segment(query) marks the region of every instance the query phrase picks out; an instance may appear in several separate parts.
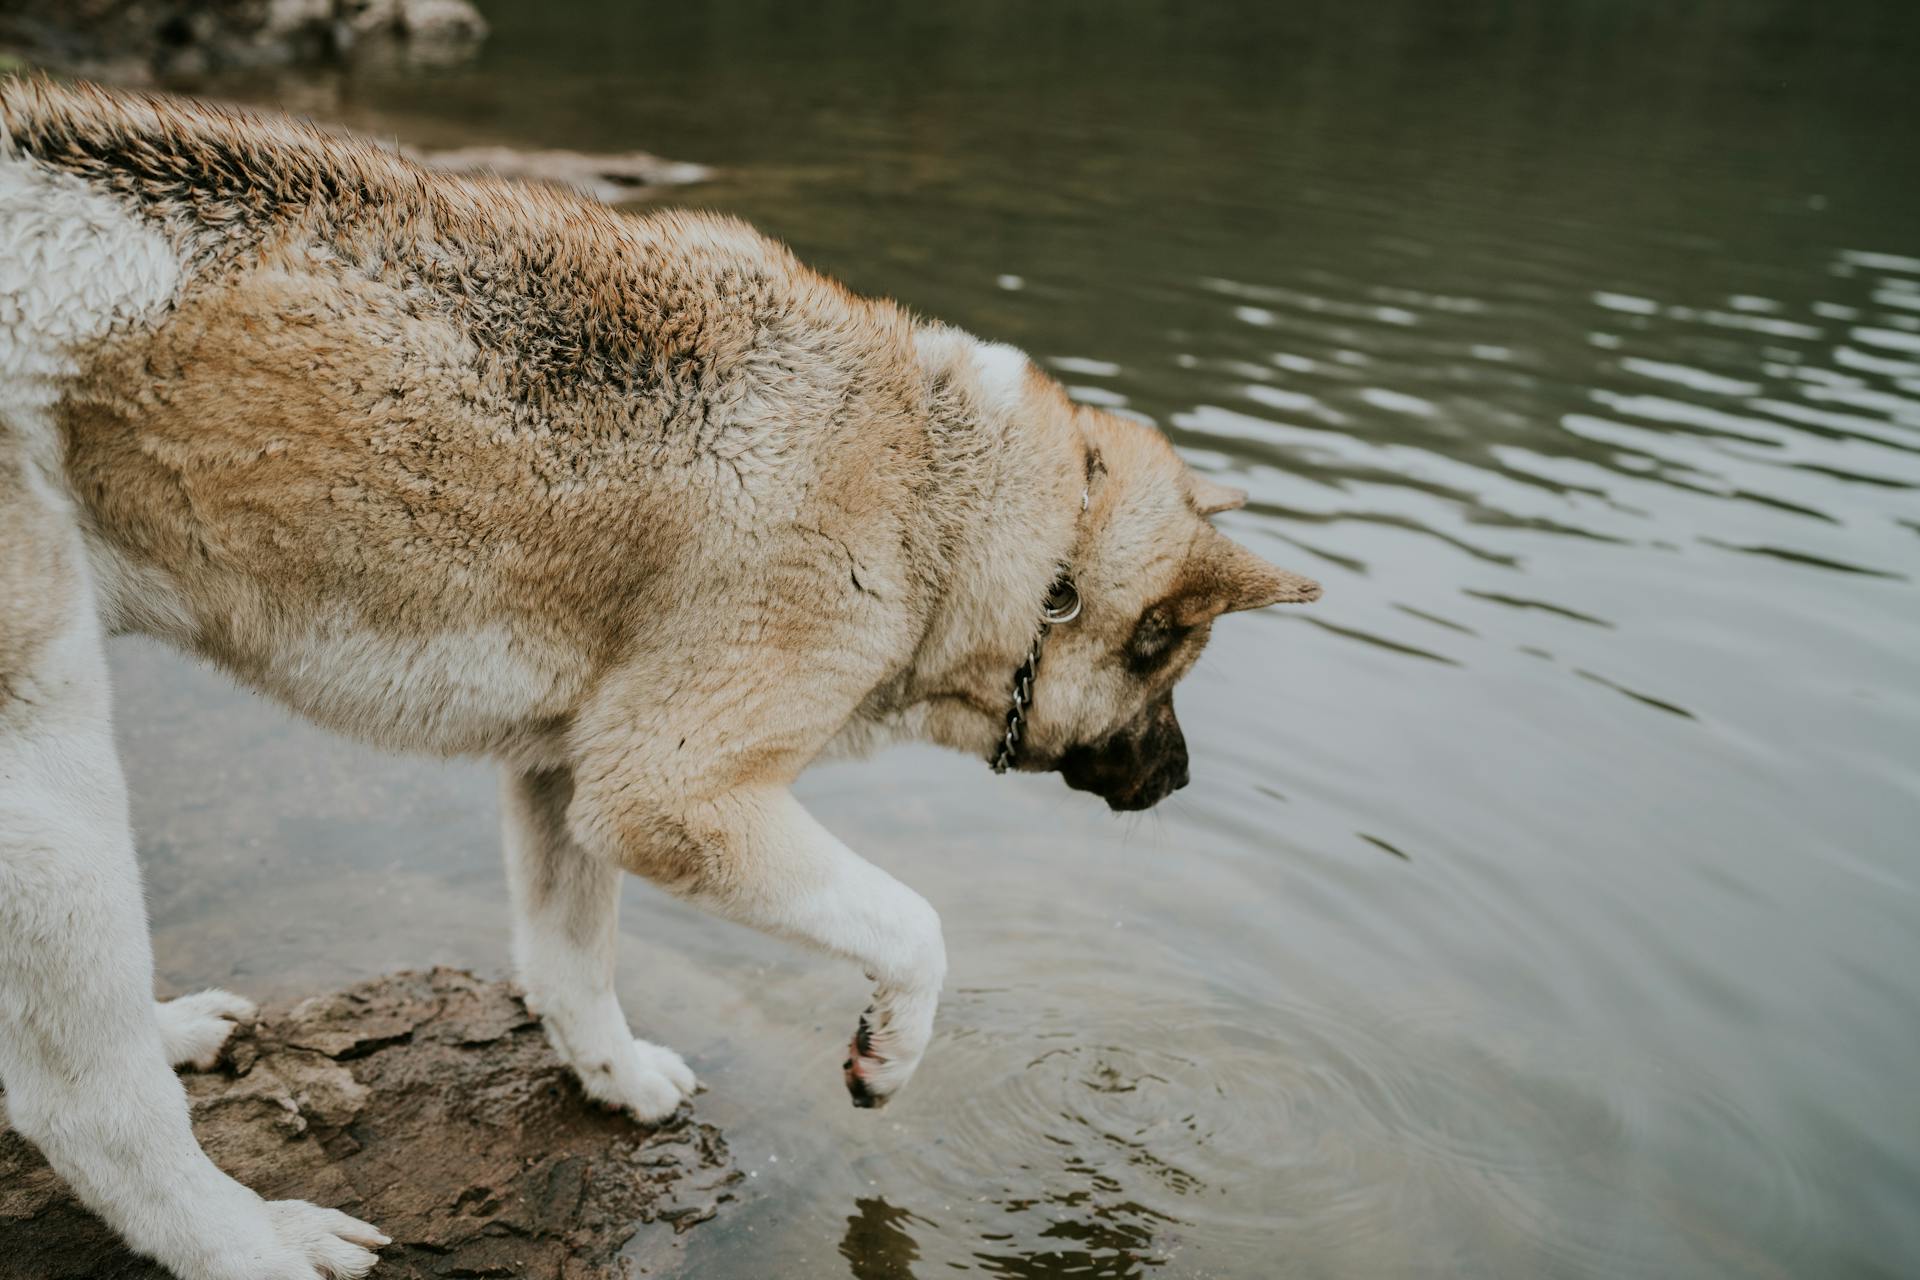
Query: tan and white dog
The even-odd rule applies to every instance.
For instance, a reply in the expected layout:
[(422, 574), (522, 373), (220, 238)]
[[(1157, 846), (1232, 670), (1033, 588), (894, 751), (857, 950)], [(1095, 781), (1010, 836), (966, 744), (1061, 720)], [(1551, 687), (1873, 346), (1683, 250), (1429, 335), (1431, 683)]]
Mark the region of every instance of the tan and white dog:
[(1225, 540), (1205, 519), (1243, 498), (1190, 473), (1158, 432), (1072, 402), (1021, 354), (850, 293), (736, 221), (676, 212), (631, 218), (561, 191), (435, 175), (368, 143), (186, 101), (16, 79), (0, 87), (0, 1070), (9, 1118), (131, 1246), (186, 1280), (302, 1280), (363, 1275), (384, 1238), (366, 1223), (301, 1202), (266, 1203), (219, 1171), (195, 1145), (173, 1065), (211, 1062), (247, 1002), (217, 991), (158, 1004), (123, 781), (111, 741), (104, 635), (137, 630), (172, 642), (324, 725), (388, 748), (495, 757), (502, 768), (518, 974), (556, 1049), (592, 1097), (648, 1121), (670, 1114), (695, 1087), (678, 1054), (633, 1038), (612, 986), (616, 896), (626, 871), (723, 916), (858, 962), (877, 985), (845, 1070), (855, 1102), (873, 1106), (901, 1087), (926, 1049), (946, 963), (939, 918), (924, 899), (847, 848), (798, 805), (788, 787), (812, 760), (917, 737), (1025, 770), (1056, 770), (1120, 808), (1144, 808), (1186, 782), (1186, 752), (1169, 696), (1222, 612), (1314, 598), (1319, 589)]

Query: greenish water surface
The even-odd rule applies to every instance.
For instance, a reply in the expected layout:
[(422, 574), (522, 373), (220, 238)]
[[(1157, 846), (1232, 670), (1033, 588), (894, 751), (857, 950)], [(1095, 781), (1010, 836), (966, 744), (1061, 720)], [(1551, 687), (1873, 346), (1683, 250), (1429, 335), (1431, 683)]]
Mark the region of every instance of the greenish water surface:
[[(706, 1280), (758, 1277), (1895, 1277), (1920, 1273), (1920, 378), (1920, 10), (1910, 0), (1355, 4), (587, 4), (493, 0), (494, 39), (472, 67), (243, 90), (424, 142), (653, 150), (724, 169), (674, 200), (738, 212), (849, 283), (1028, 349), (1083, 398), (1160, 423), (1198, 468), (1253, 491), (1231, 533), (1328, 587), (1319, 606), (1229, 619), (1180, 696), (1196, 781), (1156, 813), (1128, 821), (1047, 779), (994, 779), (979, 762), (914, 750), (810, 775), (803, 793), (830, 827), (931, 898), (945, 916), (953, 972), (934, 1048), (910, 1091), (878, 1116), (846, 1107), (838, 1065), (865, 992), (859, 975), (628, 887), (620, 985), (638, 1029), (687, 1052), (748, 1178), (730, 1212), (687, 1237), (686, 1274)], [(478, 766), (383, 759), (326, 737), (155, 649), (119, 645), (120, 717), (165, 981), (276, 996), (430, 961), (503, 968), (506, 925), (490, 775)]]

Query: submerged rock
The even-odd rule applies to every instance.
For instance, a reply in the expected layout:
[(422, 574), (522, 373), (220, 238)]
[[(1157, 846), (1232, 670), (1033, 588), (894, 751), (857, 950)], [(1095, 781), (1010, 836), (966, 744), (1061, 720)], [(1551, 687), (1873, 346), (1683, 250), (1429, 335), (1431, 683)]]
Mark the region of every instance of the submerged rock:
[[(303, 1198), (368, 1220), (393, 1237), (370, 1280), (497, 1276), (528, 1280), (589, 1280), (659, 1273), (672, 1267), (680, 1232), (713, 1216), (738, 1177), (719, 1132), (682, 1112), (651, 1130), (590, 1104), (548, 1047), (537, 1023), (507, 986), (451, 969), (394, 974), (285, 1009), (265, 1009), (256, 1024), (236, 1031), (216, 1071), (185, 1076), (197, 1135), (213, 1161), (268, 1199)], [(70, 1194), (27, 1142), (0, 1125), (0, 1280), (167, 1280), (161, 1269), (129, 1253)]]

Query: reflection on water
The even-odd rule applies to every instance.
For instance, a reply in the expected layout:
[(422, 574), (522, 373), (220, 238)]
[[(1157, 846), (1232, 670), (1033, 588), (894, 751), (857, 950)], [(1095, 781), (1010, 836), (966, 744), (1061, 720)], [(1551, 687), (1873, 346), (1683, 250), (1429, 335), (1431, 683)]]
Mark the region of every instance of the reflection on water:
[[(1416, 4), (979, 6), (575, 5), (499, 0), (494, 44), (479, 66), (422, 80), (309, 85), (327, 111), (434, 143), (478, 135), (559, 147), (649, 148), (726, 167), (698, 199), (748, 216), (853, 284), (1029, 348), (1081, 397), (1164, 425), (1196, 466), (1253, 491), (1231, 532), (1328, 585), (1316, 609), (1232, 619), (1182, 693), (1196, 783), (1132, 824), (1052, 785), (913, 750), (807, 780), (822, 818), (942, 907), (954, 973), (935, 1048), (909, 1094), (878, 1117), (845, 1108), (837, 1065), (860, 978), (630, 889), (620, 982), (645, 1030), (688, 1051), (750, 1177), (732, 1214), (688, 1238), (693, 1277), (1607, 1276), (1891, 1276), (1920, 1270), (1920, 1121), (1907, 1084), (1920, 1043), (1920, 913), (1913, 860), (1920, 805), (1920, 187), (1911, 141), (1920, 12), (1902, 0)], [(369, 760), (142, 646), (119, 651), (126, 740), (165, 979), (286, 993), (408, 962), (505, 962), (490, 783), (475, 767)]]

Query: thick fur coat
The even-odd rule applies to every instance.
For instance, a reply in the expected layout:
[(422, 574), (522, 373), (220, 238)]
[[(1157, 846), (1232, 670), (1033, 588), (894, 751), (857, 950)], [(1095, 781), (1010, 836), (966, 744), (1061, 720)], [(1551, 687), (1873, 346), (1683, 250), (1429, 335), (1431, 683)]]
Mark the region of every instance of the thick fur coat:
[(845, 1068), (855, 1101), (874, 1106), (902, 1086), (926, 1048), (946, 963), (937, 915), (921, 897), (849, 850), (796, 804), (787, 786), (813, 759), (911, 736), (990, 758), (1006, 729), (1009, 691), (1055, 580), (1070, 575), (1085, 610), (1046, 639), (1017, 763), (1139, 808), (1186, 781), (1186, 753), (1169, 697), (1219, 613), (1318, 594), (1219, 536), (1204, 519), (1239, 497), (1188, 472), (1156, 431), (1073, 403), (1021, 354), (850, 293), (735, 220), (677, 212), (630, 218), (561, 191), (433, 174), (369, 143), (184, 101), (17, 80), (0, 87), (0, 1072), (12, 1121), (130, 1243), (187, 1280), (303, 1280), (364, 1274), (382, 1237), (365, 1223), (299, 1202), (266, 1204), (221, 1174), (194, 1146), (172, 1065), (210, 1060), (246, 1002), (218, 991), (157, 1006), (121, 775), (112, 752), (102, 636), (132, 629), (164, 638), (327, 727), (386, 747), (500, 760), (519, 974), (556, 1047), (591, 1096), (651, 1121), (678, 1107), (695, 1082), (673, 1051), (633, 1039), (611, 986), (617, 885), (630, 871), (722, 915), (857, 961), (877, 983)]

